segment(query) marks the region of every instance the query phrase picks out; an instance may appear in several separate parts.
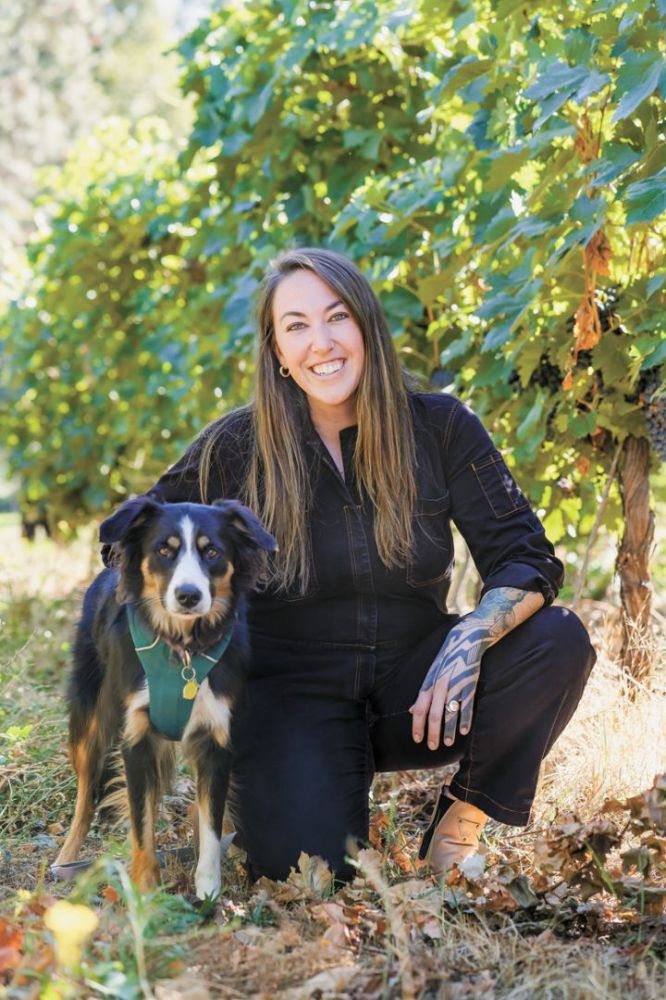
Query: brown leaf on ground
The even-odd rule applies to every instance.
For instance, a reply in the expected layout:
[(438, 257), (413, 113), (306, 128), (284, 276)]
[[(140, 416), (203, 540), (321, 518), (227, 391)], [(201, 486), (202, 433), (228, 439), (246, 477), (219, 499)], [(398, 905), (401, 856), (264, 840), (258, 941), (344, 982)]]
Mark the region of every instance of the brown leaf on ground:
[(164, 980), (155, 985), (155, 994), (156, 1000), (209, 1000), (211, 995), (205, 982), (189, 975), (170, 980)]
[(48, 945), (44, 945), (39, 947), (36, 953), (21, 963), (16, 969), (15, 975), (11, 983), (12, 986), (19, 987), (26, 986), (29, 982), (34, 981), (35, 974), (40, 974), (53, 967), (55, 963), (55, 954), (53, 949)]
[(315, 897), (327, 896), (331, 894), (333, 885), (333, 875), (327, 863), (321, 858), (317, 856), (309, 856), (302, 851), (298, 861), (298, 869), (292, 868), (287, 880), (283, 882), (275, 882), (265, 877), (260, 878), (255, 885), (256, 889), (265, 892), (268, 897), (282, 904), (287, 904), (309, 900)]
[(623, 804), (623, 808), (628, 809), (633, 819), (637, 821), (638, 827), (644, 829), (653, 829), (658, 832), (666, 834), (666, 773), (655, 776), (652, 787), (639, 795), (627, 799)]
[(360, 967), (352, 965), (330, 968), (318, 973), (298, 987), (280, 991), (279, 995), (282, 1000), (305, 1000), (312, 997), (320, 998), (329, 997), (338, 997), (347, 995), (352, 981), (361, 971)]
[(349, 944), (349, 933), (346, 927), (340, 923), (333, 923), (327, 930), (321, 938), (320, 943), (323, 948), (331, 949), (340, 948), (346, 948)]
[(0, 919), (0, 975), (13, 970), (20, 964), (22, 956), (23, 938), (23, 931), (18, 927), (9, 923), (5, 919)]

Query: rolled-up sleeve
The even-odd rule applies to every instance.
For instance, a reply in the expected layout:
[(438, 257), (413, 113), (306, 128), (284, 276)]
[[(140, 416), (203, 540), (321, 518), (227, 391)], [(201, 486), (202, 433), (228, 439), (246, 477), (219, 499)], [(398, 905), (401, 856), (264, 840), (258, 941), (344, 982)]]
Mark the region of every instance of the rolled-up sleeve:
[(546, 604), (552, 603), (563, 583), (564, 569), (545, 533), (544, 529), (479, 419), (460, 401), (451, 414), (445, 437), (446, 476), (451, 500), (450, 516), (466, 541), (483, 582), (481, 596), (497, 587), (510, 587), (543, 593)]

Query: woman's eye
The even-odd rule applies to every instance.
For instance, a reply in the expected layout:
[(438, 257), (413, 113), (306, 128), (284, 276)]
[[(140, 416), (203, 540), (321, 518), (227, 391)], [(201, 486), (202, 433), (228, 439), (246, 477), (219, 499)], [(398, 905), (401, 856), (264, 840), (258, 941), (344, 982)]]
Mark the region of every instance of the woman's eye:
[(349, 314), (346, 312), (339, 312), (331, 316), (331, 320), (344, 319), (349, 318)]
[(303, 323), (299, 321), (287, 325), (287, 332), (292, 332), (296, 331), (300, 328), (304, 327)]

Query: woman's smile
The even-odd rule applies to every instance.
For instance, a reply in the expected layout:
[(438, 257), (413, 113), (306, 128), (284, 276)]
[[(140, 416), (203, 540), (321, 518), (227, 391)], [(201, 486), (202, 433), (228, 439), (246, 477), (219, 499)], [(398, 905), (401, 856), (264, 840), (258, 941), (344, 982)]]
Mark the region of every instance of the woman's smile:
[(336, 375), (342, 370), (345, 363), (344, 359), (335, 359), (337, 360), (322, 363), (312, 367), (311, 370), (319, 377), (328, 377)]

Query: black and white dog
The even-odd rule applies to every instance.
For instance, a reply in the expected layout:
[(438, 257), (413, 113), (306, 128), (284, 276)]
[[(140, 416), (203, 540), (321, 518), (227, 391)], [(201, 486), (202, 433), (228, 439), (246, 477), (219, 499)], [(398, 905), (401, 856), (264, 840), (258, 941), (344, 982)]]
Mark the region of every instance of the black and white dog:
[(189, 503), (165, 504), (145, 495), (128, 500), (100, 526), (100, 541), (115, 544), (120, 565), (102, 570), (86, 592), (74, 642), (74, 661), (68, 691), (70, 710), (70, 757), (78, 779), (74, 820), (56, 864), (75, 862), (97, 806), (115, 775), (114, 751), (120, 751), (124, 766), (131, 827), (132, 875), (141, 891), (152, 887), (159, 881), (154, 830), (156, 806), (173, 772), (174, 743), (180, 741), (195, 774), (200, 838), (195, 887), (198, 898), (220, 894), (220, 837), (231, 764), (229, 741), (230, 715), (242, 689), (249, 650), (244, 597), (258, 579), (266, 552), (277, 550), (276, 542), (250, 510), (236, 501), (220, 500), (209, 506)]

